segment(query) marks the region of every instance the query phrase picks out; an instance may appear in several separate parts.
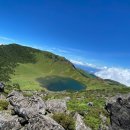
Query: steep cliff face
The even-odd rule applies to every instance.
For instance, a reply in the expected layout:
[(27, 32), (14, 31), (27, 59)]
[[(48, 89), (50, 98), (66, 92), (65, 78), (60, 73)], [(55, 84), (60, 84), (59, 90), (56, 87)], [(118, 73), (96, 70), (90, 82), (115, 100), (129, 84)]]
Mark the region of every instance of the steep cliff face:
[(110, 99), (106, 105), (106, 109), (110, 115), (110, 119), (111, 123), (110, 130), (130, 130), (130, 94), (126, 95), (122, 95), (114, 97), (111, 100)]

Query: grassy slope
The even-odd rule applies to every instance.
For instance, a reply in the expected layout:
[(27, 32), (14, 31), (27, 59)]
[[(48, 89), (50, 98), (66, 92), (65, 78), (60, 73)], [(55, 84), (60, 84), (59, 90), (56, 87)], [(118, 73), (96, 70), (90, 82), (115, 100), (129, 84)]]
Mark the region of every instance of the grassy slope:
[(20, 65), (16, 67), (15, 75), (12, 75), (12, 81), (14, 82), (18, 82), (22, 88), (23, 89), (30, 89), (28, 88), (35, 89), (40, 89), (39, 84), (36, 80), (37, 78), (49, 76), (55, 75), (68, 77), (79, 77), (80, 75), (70, 63), (65, 61), (54, 61), (50, 58), (46, 57), (46, 55), (44, 55), (44, 52), (40, 53), (42, 52), (36, 54), (37, 59), (37, 63), (33, 64), (34, 63), (22, 64), (18, 64)]
[(23, 89), (40, 89), (39, 84), (36, 80), (37, 78), (41, 77), (45, 78), (44, 77), (55, 75), (74, 78), (75, 79), (85, 84), (88, 88), (89, 89), (96, 88), (109, 87), (104, 81), (95, 79), (93, 78), (88, 77), (88, 78), (84, 76), (80, 73), (70, 64), (66, 64), (66, 62), (61, 61), (57, 61), (55, 62), (51, 59), (48, 58), (44, 56), (44, 53), (35, 54), (37, 55), (37, 60), (38, 62), (34, 64), (20, 64), (16, 69), (15, 75), (12, 76), (12, 81), (14, 82), (18, 82), (22, 88)]
[(69, 61), (64, 58), (53, 54), (48, 52), (42, 51), (27, 47), (22, 46), (15, 44), (10, 44), (12, 45), (8, 45), (0, 46), (0, 49), (2, 49), (0, 56), (5, 54), (10, 64), (11, 63), (15, 64), (13, 69), (15, 70), (15, 73), (11, 75), (11, 81), (13, 81), (15, 83), (19, 83), (21, 87), (21, 89), (28, 90), (37, 90), (42, 89), (36, 79), (41, 77), (43, 78), (47, 76), (54, 76), (54, 75), (58, 76), (69, 77), (74, 79), (82, 83), (86, 86), (87, 86), (87, 89), (109, 89), (115, 87), (123, 86), (119, 84), (113, 85), (112, 85), (105, 81), (101, 79), (88, 74), (80, 70), (80, 71), (75, 68)]

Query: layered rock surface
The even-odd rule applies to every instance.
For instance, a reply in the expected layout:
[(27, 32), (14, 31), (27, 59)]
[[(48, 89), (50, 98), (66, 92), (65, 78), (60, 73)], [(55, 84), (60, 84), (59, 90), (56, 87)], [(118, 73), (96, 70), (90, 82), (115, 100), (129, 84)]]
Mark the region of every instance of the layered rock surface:
[(50, 100), (46, 101), (46, 104), (47, 108), (50, 112), (59, 113), (63, 113), (67, 111), (66, 101), (61, 99), (52, 99), (54, 100)]
[(110, 130), (130, 130), (130, 94), (126, 95), (122, 95), (111, 98), (106, 105), (106, 109), (110, 115), (110, 119), (111, 125)]
[[(8, 100), (10, 104), (8, 108), (8, 113), (7, 111), (5, 112), (2, 111), (0, 114), (0, 130), (36, 130), (64, 130), (64, 128), (50, 117), (47, 114), (48, 110), (47, 109), (46, 103), (41, 99), (41, 97), (36, 96), (28, 97), (24, 97), (22, 93), (15, 91), (14, 91), (8, 95), (7, 100)], [(12, 111), (12, 114), (9, 112)]]
[(76, 122), (76, 130), (91, 130), (91, 128), (87, 127), (84, 122), (82, 118), (82, 116), (77, 113), (75, 114)]
[(17, 130), (21, 128), (21, 123), (20, 125), (19, 120), (20, 118), (16, 115), (17, 116), (12, 116), (10, 113), (0, 112), (0, 130)]

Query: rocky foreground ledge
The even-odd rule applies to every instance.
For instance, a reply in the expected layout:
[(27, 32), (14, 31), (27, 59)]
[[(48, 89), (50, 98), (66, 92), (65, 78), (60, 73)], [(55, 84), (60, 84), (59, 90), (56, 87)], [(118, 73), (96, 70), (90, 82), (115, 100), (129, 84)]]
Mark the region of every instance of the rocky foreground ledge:
[[(51, 112), (51, 108), (50, 106), (48, 110), (46, 103), (38, 96), (26, 97), (25, 98), (21, 92), (14, 91), (8, 95), (7, 100), (8, 100), (10, 104), (8, 107), (8, 111), (0, 113), (0, 130), (38, 130), (64, 130), (64, 128), (51, 118), (49, 115)], [(66, 104), (64, 102), (60, 102), (60, 105), (58, 110), (62, 112), (64, 110), (65, 112), (66, 108)], [(56, 109), (54, 105), (54, 109)], [(60, 101), (56, 102), (59, 103), (59, 102)], [(48, 105), (50, 105), (49, 103)]]
[(130, 130), (130, 94), (126, 94), (128, 95), (120, 95), (110, 98), (106, 105), (106, 109), (110, 115), (110, 121), (111, 125), (109, 129), (110, 130)]
[[(52, 118), (53, 113), (70, 113), (67, 110), (66, 101), (68, 100), (58, 99), (54, 99), (46, 101), (42, 101), (44, 100), (40, 97), (41, 96), (35, 95), (31, 97), (24, 97), (22, 93), (23, 92), (13, 91), (8, 95), (6, 99), (9, 103), (8, 108), (6, 111), (1, 111), (0, 114), (0, 130), (66, 130)], [(76, 113), (74, 118), (76, 122), (75, 127), (76, 130), (91, 130), (89, 127), (85, 126), (81, 116), (77, 113)], [(1, 96), (3, 100), (3, 97), (5, 100), (5, 96)]]
[[(0, 93), (0, 100), (5, 100), (9, 103), (8, 104), (7, 110), (0, 111), (0, 130), (65, 130), (64, 126), (62, 126), (53, 119), (53, 114), (58, 113), (63, 113), (67, 114), (71, 113), (67, 110), (67, 107), (66, 102), (71, 99), (68, 97), (64, 99), (52, 99), (45, 101), (38, 93), (33, 95), (29, 97), (25, 96), (22, 92), (17, 91), (13, 91), (6, 97), (2, 94), (4, 93)], [(100, 125), (98, 130), (130, 130), (130, 94), (126, 95), (121, 95), (114, 97), (110, 98), (107, 102), (105, 108), (108, 113), (109, 113), (110, 119), (110, 123), (111, 123), (109, 127), (100, 127)], [(81, 115), (77, 113), (75, 113), (73, 117), (75, 121), (75, 130), (92, 130), (92, 129), (85, 125), (85, 124)]]

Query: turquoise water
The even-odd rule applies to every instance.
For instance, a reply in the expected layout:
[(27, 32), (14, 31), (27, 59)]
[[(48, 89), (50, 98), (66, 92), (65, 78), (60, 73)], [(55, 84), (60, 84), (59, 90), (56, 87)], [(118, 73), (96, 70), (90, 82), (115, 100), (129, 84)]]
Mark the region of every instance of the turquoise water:
[(58, 76), (50, 76), (43, 78), (41, 77), (36, 80), (40, 83), (40, 84), (42, 87), (46, 87), (48, 90), (53, 91), (62, 91), (66, 90), (77, 91), (82, 90), (86, 87), (84, 85), (77, 81), (71, 78), (62, 77)]

